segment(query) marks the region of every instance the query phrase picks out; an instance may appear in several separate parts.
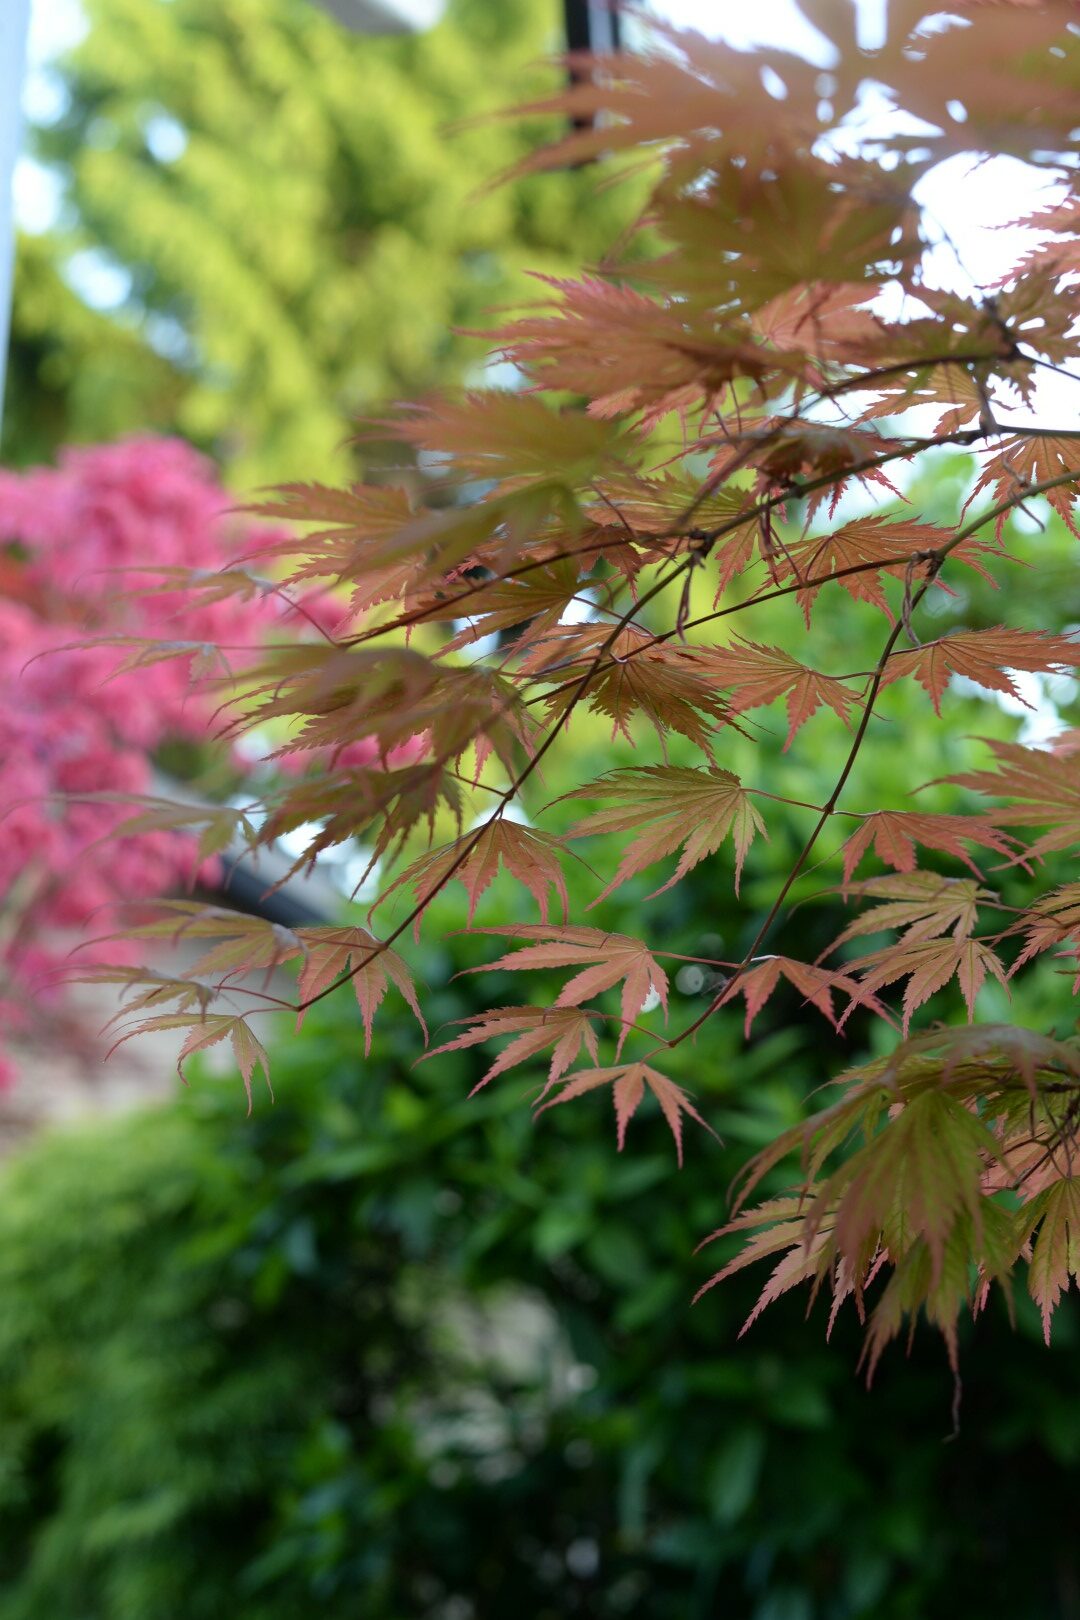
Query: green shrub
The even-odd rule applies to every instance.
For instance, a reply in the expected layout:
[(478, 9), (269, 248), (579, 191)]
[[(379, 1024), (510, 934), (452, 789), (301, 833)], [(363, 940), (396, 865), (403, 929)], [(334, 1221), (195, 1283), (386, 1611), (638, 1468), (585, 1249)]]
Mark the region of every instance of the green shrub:
[[(465, 1099), (479, 1059), (458, 1053), (417, 1069), (409, 1015), (387, 1013), (380, 1061), (364, 1062), (357, 1021), (326, 1012), (278, 1054), (275, 1101), (245, 1120), (234, 1083), (205, 1074), (169, 1108), (42, 1141), (6, 1171), (0, 1210), (0, 1620), (219, 1620), (288, 1620), (311, 1613), (382, 1620), (648, 1615), (651, 1620), (849, 1620), (963, 1615), (978, 1578), (982, 1616), (1068, 1617), (1075, 1563), (1071, 1500), (1080, 1429), (1071, 1387), (1076, 1318), (1063, 1314), (1048, 1353), (1023, 1302), (1015, 1336), (1000, 1321), (983, 1326), (966, 1351), (962, 1432), (947, 1445), (951, 1377), (931, 1335), (884, 1367), (870, 1396), (853, 1374), (858, 1328), (841, 1324), (831, 1351), (790, 1302), (735, 1339), (759, 1281), (732, 1284), (688, 1305), (712, 1260), (692, 1253), (746, 1149), (798, 1114), (800, 1069), (808, 1077), (811, 1033), (797, 1009), (735, 1064), (736, 1036), (717, 1021), (698, 1050), (714, 1080), (708, 1111), (729, 1145), (695, 1138), (679, 1174), (659, 1116), (641, 1120), (636, 1154), (616, 1157), (606, 1108), (558, 1111), (534, 1127), (515, 1080)], [(446, 1020), (474, 1009), (475, 979), (451, 980), (445, 950), (424, 959), (431, 1010)]]

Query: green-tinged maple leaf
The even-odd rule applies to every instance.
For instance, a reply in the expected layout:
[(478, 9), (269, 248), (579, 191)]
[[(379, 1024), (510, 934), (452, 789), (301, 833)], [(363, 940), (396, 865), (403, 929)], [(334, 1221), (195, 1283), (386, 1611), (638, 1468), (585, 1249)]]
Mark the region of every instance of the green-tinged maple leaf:
[(673, 731), (685, 736), (708, 755), (711, 751), (713, 731), (729, 720), (727, 706), (718, 696), (698, 649), (666, 646), (632, 625), (617, 631), (605, 624), (559, 625), (533, 647), (520, 666), (524, 675), (559, 681), (544, 699), (550, 721), (560, 721), (581, 701), (612, 720), (612, 736), (622, 735), (632, 742), (631, 723), (638, 715), (646, 720), (662, 740)]
[(612, 453), (620, 438), (620, 430), (608, 423), (555, 409), (534, 393), (508, 389), (473, 390), (460, 399), (438, 397), (405, 408), (395, 420), (381, 422), (371, 436), (384, 432), (418, 449), (452, 458), (455, 473), (475, 478), (534, 478), (547, 482), (556, 467), (568, 482), (583, 483), (594, 477), (598, 464)]
[(648, 1091), (656, 1098), (674, 1139), (679, 1166), (683, 1163), (682, 1116), (687, 1115), (705, 1128), (709, 1128), (682, 1088), (644, 1062), (581, 1071), (564, 1079), (557, 1094), (540, 1103), (536, 1111), (541, 1112), (604, 1086), (611, 1085), (616, 1118), (618, 1149), (623, 1150), (627, 1126)]
[(515, 1037), (471, 1090), (472, 1096), (496, 1076), (552, 1048), (546, 1089), (558, 1080), (578, 1057), (583, 1044), (595, 1063), (598, 1058), (597, 1038), (591, 1016), (577, 1007), (519, 1007), (494, 1008), (455, 1022), (472, 1026), (454, 1039), (425, 1054), (425, 1059), (510, 1035)]
[(226, 908), (179, 900), (162, 900), (155, 903), (155, 910), (160, 914), (150, 921), (132, 925), (114, 938), (164, 940), (174, 945), (193, 940), (216, 942), (193, 963), (183, 976), (198, 980), (215, 980), (222, 984), (251, 973), (266, 972), (300, 954), (301, 948), (298, 936), (293, 930), (266, 918)]
[(972, 843), (1006, 855), (1013, 854), (1017, 846), (985, 819), (971, 815), (927, 814), (912, 812), (879, 811), (869, 814), (843, 847), (844, 883), (849, 884), (861, 860), (871, 847), (881, 861), (902, 873), (910, 873), (916, 870), (915, 844), (954, 856), (979, 876), (978, 869), (964, 848), (964, 843)]
[(625, 935), (580, 926), (508, 925), (483, 928), (477, 932), (532, 942), (477, 971), (573, 968), (581, 969), (561, 988), (555, 1007), (577, 1007), (622, 982), (620, 1049), (633, 1023), (653, 995), (667, 1014), (667, 976), (642, 941)]
[(1008, 976), (995, 952), (981, 938), (959, 938), (902, 940), (885, 949), (870, 953), (847, 964), (853, 974), (859, 973), (858, 989), (840, 1024), (845, 1021), (856, 1004), (860, 1004), (886, 986), (902, 978), (908, 979), (903, 1001), (903, 1030), (906, 1035), (914, 1011), (955, 977), (960, 987), (970, 1019), (974, 1017), (974, 1003), (988, 973), (1008, 991)]
[(412, 863), (384, 890), (376, 904), (381, 905), (402, 886), (412, 886), (420, 912), (451, 879), (463, 884), (469, 897), (468, 921), (471, 925), (476, 907), (501, 866), (530, 892), (536, 902), (542, 918), (547, 922), (549, 889), (554, 889), (566, 917), (568, 900), (560, 858), (563, 846), (555, 837), (495, 814), (477, 831), (462, 835), (451, 844), (427, 853)]
[(427, 1030), (410, 973), (399, 955), (361, 927), (307, 927), (297, 931), (304, 950), (304, 960), (299, 982), (298, 1025), (302, 1020), (306, 1005), (321, 996), (340, 978), (347, 975), (360, 1008), (365, 1034), (365, 1055), (370, 1055), (373, 1019), (391, 981), (400, 991), (420, 1025), (426, 1042)]
[(1060, 746), (1051, 751), (998, 740), (987, 740), (995, 759), (996, 770), (967, 772), (944, 778), (947, 782), (1014, 802), (985, 811), (983, 820), (994, 826), (1048, 827), (1048, 831), (1031, 844), (1026, 852), (1030, 859), (1073, 848), (1080, 840), (1080, 756)]
[[(862, 1312), (866, 1290), (884, 1269), (891, 1273), (868, 1326), (867, 1359), (871, 1376), (882, 1348), (904, 1319), (913, 1319), (922, 1306), (942, 1332), (955, 1355), (955, 1320), (964, 1301), (972, 1302), (972, 1260), (976, 1262), (980, 1285), (1006, 1276), (1024, 1243), (1007, 1212), (998, 1209), (983, 1192), (987, 1168), (1001, 1162), (1001, 1148), (993, 1132), (964, 1099), (927, 1084), (917, 1069), (912, 1084), (884, 1088), (871, 1069), (837, 1102), (765, 1150), (751, 1168), (742, 1198), (791, 1150), (801, 1145), (809, 1158), (802, 1193), (741, 1210), (707, 1241), (733, 1234), (752, 1234), (746, 1247), (705, 1285), (706, 1289), (761, 1257), (782, 1254), (746, 1326), (773, 1300), (789, 1288), (807, 1281), (814, 1295), (826, 1280), (833, 1290), (833, 1317), (843, 1298), (852, 1296)], [(842, 1145), (847, 1151), (832, 1170), (824, 1173), (826, 1162)]]
[(566, 835), (567, 839), (630, 831), (639, 833), (623, 853), (616, 875), (593, 904), (597, 904), (634, 874), (681, 848), (683, 853), (671, 878), (654, 893), (664, 892), (720, 847), (730, 833), (735, 847), (734, 887), (737, 895), (744, 858), (756, 832), (766, 836), (764, 826), (747, 790), (733, 773), (715, 768), (705, 771), (687, 767), (653, 766), (618, 769), (564, 796), (568, 798), (603, 798), (613, 801), (611, 808), (595, 812), (574, 825)]
[(384, 602), (394, 602), (413, 593), (425, 579), (423, 553), (387, 558), (385, 551), (416, 517), (415, 501), (407, 489), (391, 485), (367, 486), (356, 484), (347, 489), (332, 489), (316, 484), (292, 484), (279, 487), (274, 498), (251, 507), (252, 512), (296, 524), (316, 525), (307, 531), (299, 548), (294, 534), (259, 551), (262, 558), (280, 557), (289, 569), (284, 582), (289, 587), (319, 581), (352, 588), (347, 611), (343, 605), (342, 618), (350, 618)]
[(992, 891), (982, 888), (972, 879), (954, 879), (924, 870), (869, 879), (846, 887), (844, 893), (857, 900), (878, 902), (873, 908), (848, 925), (824, 954), (829, 954), (852, 939), (887, 930), (899, 930), (904, 944), (938, 937), (950, 931), (957, 940), (969, 936), (977, 924), (979, 902), (997, 899)]
[(736, 639), (731, 646), (707, 649), (700, 661), (722, 686), (731, 690), (731, 709), (738, 713), (786, 696), (790, 731), (784, 745), (785, 751), (789, 748), (799, 728), (809, 720), (820, 706), (827, 705), (847, 724), (851, 708), (858, 703), (857, 696), (843, 681), (810, 669), (779, 648)]
[(177, 1072), (183, 1080), (183, 1065), (188, 1057), (205, 1050), (228, 1038), (242, 1076), (249, 1113), (252, 1107), (252, 1081), (256, 1067), (261, 1067), (268, 1089), (270, 1089), (270, 1060), (265, 1048), (252, 1031), (244, 1016), (203, 1011), (200, 1016), (182, 1012), (147, 1017), (123, 1036), (125, 1040), (141, 1034), (179, 1030), (189, 1031), (177, 1059)]
[(1080, 650), (1069, 637), (1002, 627), (954, 634), (916, 648), (894, 652), (882, 680), (886, 685), (912, 675), (929, 693), (936, 712), (940, 713), (941, 698), (952, 675), (961, 675), (979, 685), (1025, 701), (1009, 674), (1009, 670), (1052, 671), (1073, 667), (1080, 661)]
[(455, 604), (452, 600), (439, 616), (465, 620), (465, 625), (440, 650), (445, 657), (485, 637), (522, 626), (526, 627), (517, 639), (515, 649), (519, 652), (551, 632), (563, 617), (572, 602), (586, 602), (579, 560), (570, 558), (548, 564), (539, 564), (526, 575), (512, 579), (492, 580), (475, 603)]
[[(246, 510), (253, 514), (288, 523), (319, 526), (305, 535), (305, 546), (343, 538), (353, 547), (367, 540), (376, 541), (390, 537), (413, 515), (415, 508), (408, 491), (403, 486), (354, 484), (348, 488), (333, 488), (317, 483), (292, 483), (278, 486), (269, 499), (249, 504)], [(290, 537), (262, 547), (259, 555), (296, 557), (297, 549), (295, 538)], [(331, 571), (339, 578), (348, 571), (344, 565)]]
[(285, 794), (267, 807), (267, 814), (258, 831), (257, 843), (267, 846), (303, 828), (305, 846), (279, 884), (303, 869), (310, 869), (321, 852), (362, 834), (372, 847), (368, 872), (383, 855), (397, 856), (414, 834), (424, 835), (430, 844), (440, 812), (449, 813), (460, 827), (463, 800), (458, 782), (438, 760), (385, 769), (359, 767), (291, 782)]
[(1040, 1311), (1046, 1344), (1050, 1342), (1052, 1315), (1070, 1280), (1080, 1285), (1080, 1177), (1068, 1174), (1037, 1193), (1023, 1211), (1026, 1233), (1035, 1235), (1028, 1271), (1029, 1291)]

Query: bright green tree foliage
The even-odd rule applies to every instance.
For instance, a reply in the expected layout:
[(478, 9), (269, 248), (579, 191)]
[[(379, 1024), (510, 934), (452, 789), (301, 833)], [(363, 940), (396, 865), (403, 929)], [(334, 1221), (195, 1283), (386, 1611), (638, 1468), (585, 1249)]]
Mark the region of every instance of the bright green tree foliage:
[[(67, 182), (66, 225), (24, 246), (14, 316), (13, 376), (5, 448), (9, 460), (42, 455), (60, 439), (95, 440), (149, 427), (179, 432), (222, 459), (237, 487), (347, 471), (343, 446), (358, 414), (389, 398), (457, 380), (483, 349), (451, 329), (478, 325), (489, 307), (532, 295), (523, 271), (562, 272), (601, 255), (627, 217), (625, 196), (596, 192), (595, 175), (570, 171), (484, 192), (493, 174), (516, 161), (551, 123), (492, 123), (456, 130), (448, 126), (556, 81), (542, 60), (563, 48), (555, 0), (456, 0), (443, 23), (421, 36), (384, 38), (353, 35), (305, 0), (88, 0), (89, 33), (61, 66), (71, 102), (58, 121), (33, 136), (40, 156), (58, 165)], [(109, 315), (87, 310), (61, 280), (72, 254), (89, 250), (130, 271), (130, 295)]]

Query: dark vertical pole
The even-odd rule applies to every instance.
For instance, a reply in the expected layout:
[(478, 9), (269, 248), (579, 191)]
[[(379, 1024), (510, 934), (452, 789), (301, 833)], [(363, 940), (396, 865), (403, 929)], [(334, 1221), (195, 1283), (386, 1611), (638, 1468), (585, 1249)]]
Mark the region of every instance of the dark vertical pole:
[[(565, 35), (568, 51), (572, 53), (584, 52), (598, 54), (616, 52), (620, 47), (620, 20), (617, 0), (571, 0), (564, 0)], [(578, 65), (570, 65), (569, 80), (571, 85), (588, 81), (589, 73)], [(572, 126), (575, 130), (587, 130), (593, 127), (594, 120), (587, 116), (573, 119)]]
[(620, 21), (617, 5), (610, 3), (599, 3), (595, 0), (564, 0), (564, 9), (567, 46), (570, 51), (611, 52), (620, 49)]
[(12, 189), (21, 131), (21, 97), (26, 57), (31, 0), (0, 0), (0, 416), (3, 408), (3, 390), (9, 337), (14, 268), (15, 238), (14, 202)]

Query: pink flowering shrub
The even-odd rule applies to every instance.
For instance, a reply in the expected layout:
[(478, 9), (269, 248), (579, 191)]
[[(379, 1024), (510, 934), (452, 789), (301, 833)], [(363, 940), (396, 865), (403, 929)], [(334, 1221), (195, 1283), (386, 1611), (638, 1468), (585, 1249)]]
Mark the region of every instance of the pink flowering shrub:
[(58, 467), (0, 473), (0, 847), (0, 1086), (11, 1074), (2, 1050), (5, 1035), (33, 1035), (44, 1014), (52, 1028), (62, 1014), (57, 970), (75, 934), (105, 935), (116, 925), (115, 904), (159, 895), (193, 877), (195, 843), (185, 832), (155, 831), (115, 840), (105, 837), (131, 813), (130, 808), (85, 795), (152, 792), (152, 755), (169, 740), (207, 741), (212, 725), (212, 700), (192, 690), (190, 657), (151, 662), (117, 674), (132, 656), (131, 646), (71, 647), (87, 637), (162, 637), (227, 647), (238, 662), (273, 630), (304, 624), (277, 593), (253, 591), (252, 597), (183, 608), (152, 570), (176, 567), (215, 570), (281, 535), (228, 512), (229, 499), (206, 462), (180, 441), (146, 439), (65, 453)]

